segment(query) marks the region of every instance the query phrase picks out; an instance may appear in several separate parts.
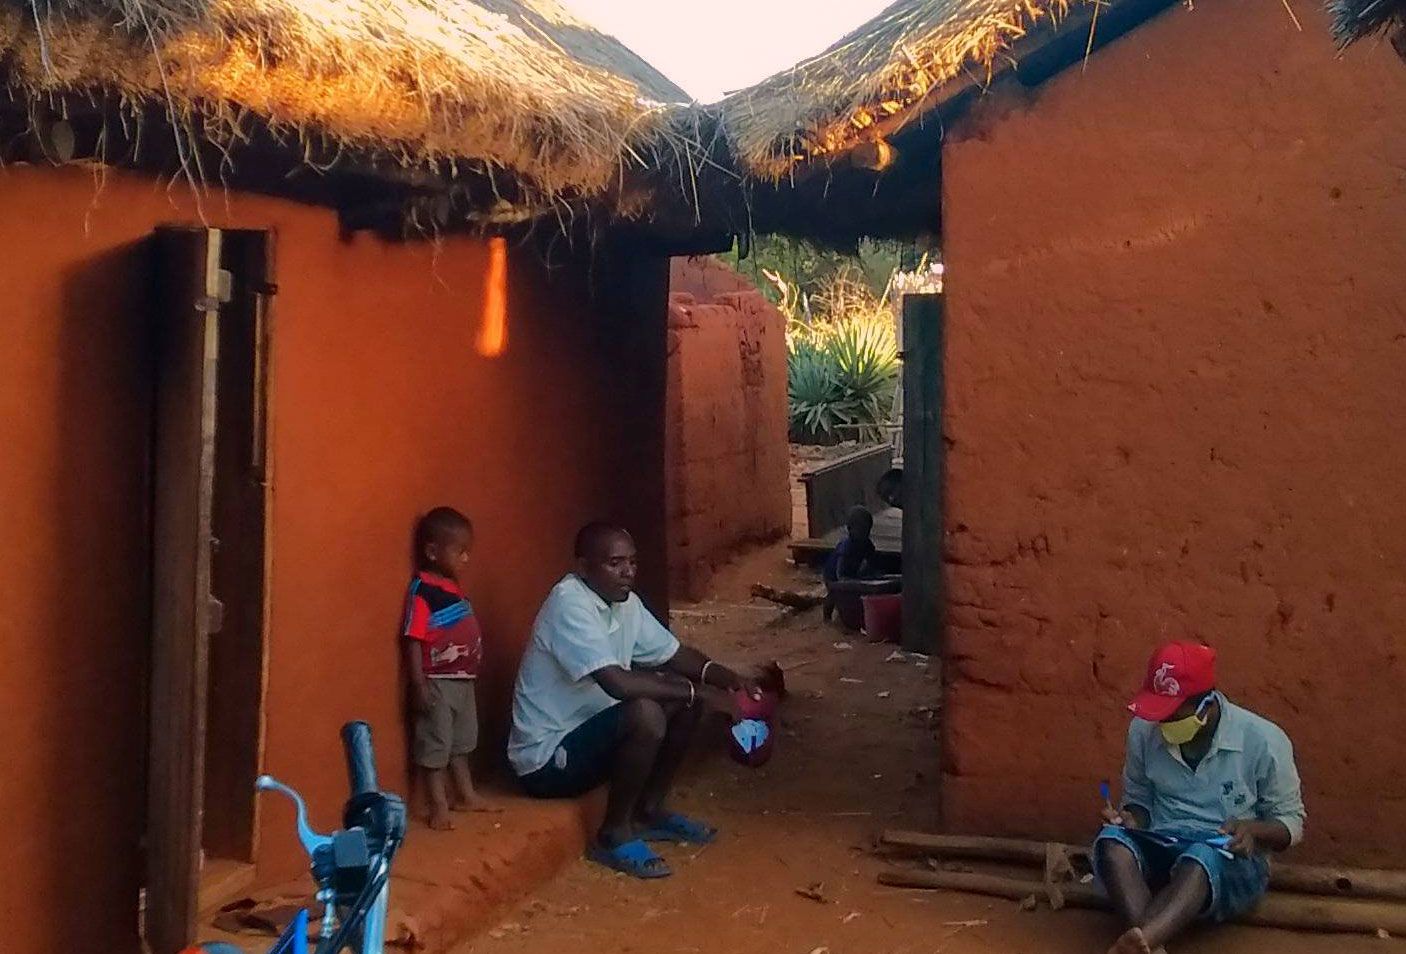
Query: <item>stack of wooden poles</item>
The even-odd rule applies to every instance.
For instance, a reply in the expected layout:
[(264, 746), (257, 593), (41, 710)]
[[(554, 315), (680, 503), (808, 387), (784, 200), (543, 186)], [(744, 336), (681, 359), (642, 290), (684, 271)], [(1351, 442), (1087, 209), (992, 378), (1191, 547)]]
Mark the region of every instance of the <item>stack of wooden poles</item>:
[[(890, 855), (928, 859), (929, 870), (892, 867), (880, 874), (879, 882), (889, 886), (957, 891), (1038, 903), (1043, 901), (1057, 910), (1067, 905), (1082, 908), (1109, 909), (1109, 901), (1087, 876), (1091, 869), (1088, 848), (1057, 843), (992, 837), (941, 835), (889, 830), (880, 837), (880, 846)], [(1406, 935), (1406, 872), (1272, 863), (1269, 892), (1253, 911), (1238, 919), (1239, 923), (1318, 932)], [(1034, 870), (1020, 874), (1000, 874), (946, 869), (942, 864), (960, 861), (998, 864)]]

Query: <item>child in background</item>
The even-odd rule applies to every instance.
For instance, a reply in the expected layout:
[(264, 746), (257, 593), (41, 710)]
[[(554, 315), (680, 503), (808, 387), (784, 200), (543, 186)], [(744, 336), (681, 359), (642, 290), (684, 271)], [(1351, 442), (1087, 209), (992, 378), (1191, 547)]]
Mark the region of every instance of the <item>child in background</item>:
[[(403, 631), (413, 720), (413, 759), (420, 770), (429, 806), (429, 826), (435, 830), (452, 830), (451, 810), (477, 810), (484, 807), (473, 786), (468, 759), (476, 748), (478, 732), (475, 685), (483, 653), (479, 623), (460, 586), (460, 576), (467, 566), (474, 539), (472, 522), (461, 513), (449, 507), (437, 507), (420, 518), (415, 531), (416, 576), (410, 583)], [(451, 800), (447, 775), (452, 778), (454, 792)]]
[(830, 584), (843, 579), (861, 579), (872, 573), (872, 564), (877, 551), (871, 538), (874, 522), (873, 514), (865, 506), (855, 506), (849, 512), (846, 523), (846, 536), (840, 540), (827, 560), (823, 569), (823, 578), (828, 590), (823, 608), (823, 619), (828, 622), (834, 613), (836, 599)]

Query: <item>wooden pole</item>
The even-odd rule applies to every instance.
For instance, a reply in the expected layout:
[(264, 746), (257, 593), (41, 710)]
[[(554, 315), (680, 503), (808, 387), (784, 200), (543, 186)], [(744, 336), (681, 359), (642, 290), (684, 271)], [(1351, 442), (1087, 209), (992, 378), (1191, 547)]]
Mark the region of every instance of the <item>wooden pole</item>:
[[(1020, 901), (1033, 896), (1038, 899), (1045, 898), (1045, 885), (1040, 882), (1000, 875), (963, 872), (927, 871), (900, 869), (888, 869), (878, 875), (879, 883), (887, 886), (959, 891)], [(1076, 907), (1104, 909), (1109, 907), (1107, 900), (1095, 889), (1082, 885), (1063, 886), (1065, 904)]]
[(1406, 872), (1384, 870), (1324, 867), (1307, 865), (1274, 863), (1271, 867), (1271, 887), (1278, 890), (1328, 896), (1406, 900)]
[(903, 607), (902, 648), (941, 658), (944, 598), (943, 547), (944, 525), (944, 447), (942, 438), (944, 327), (943, 297), (936, 294), (907, 294), (903, 300), (903, 439), (904, 445), (902, 561), (903, 567)]
[(1045, 843), (1037, 841), (979, 836), (937, 835), (917, 832), (892, 830), (881, 833), (880, 842), (882, 847), (905, 853), (939, 857), (1010, 862), (1043, 866), (1046, 856)]
[[(1303, 895), (1269, 894), (1264, 897), (1254, 910), (1235, 920), (1242, 924), (1318, 932), (1375, 934), (1381, 929), (1396, 935), (1406, 935), (1406, 906), (1378, 902), (1352, 901)], [(880, 873), (879, 882), (887, 886), (960, 891), (1016, 900), (1047, 897), (1045, 885), (1040, 882), (997, 875), (951, 872), (912, 871), (892, 869)], [(1060, 885), (1064, 904), (1080, 908), (1108, 909), (1110, 904), (1100, 892), (1088, 885)]]
[[(1270, 885), (1273, 890), (1334, 897), (1406, 900), (1406, 871), (1327, 867), (1276, 862), (1271, 865)], [(881, 833), (880, 846), (901, 853), (944, 858), (994, 861), (1041, 866), (1046, 863), (1047, 843), (1035, 840), (934, 834), (896, 830)], [(1084, 846), (1055, 844), (1071, 857), (1087, 856), (1090, 850)]]
[(751, 588), (751, 595), (768, 601), (799, 610), (806, 610), (822, 604), (825, 599), (824, 593), (812, 592), (801, 592), (779, 588), (760, 583), (754, 583)]

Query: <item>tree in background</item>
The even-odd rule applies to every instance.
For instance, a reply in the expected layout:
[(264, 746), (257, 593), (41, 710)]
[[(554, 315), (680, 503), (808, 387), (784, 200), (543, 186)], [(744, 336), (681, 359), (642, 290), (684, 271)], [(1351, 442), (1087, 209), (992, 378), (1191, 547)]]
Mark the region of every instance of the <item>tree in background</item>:
[(739, 260), (736, 251), (719, 256), (723, 261), (750, 280), (776, 304), (782, 305), (776, 285), (765, 276), (768, 271), (782, 276), (799, 291), (798, 301), (803, 311), (810, 297), (823, 291), (827, 283), (838, 274), (859, 275), (874, 297), (882, 297), (895, 270), (909, 265), (908, 260), (914, 257), (911, 246), (899, 242), (862, 240), (854, 253), (841, 252), (803, 240), (780, 235), (754, 237), (748, 258)]
[(880, 441), (887, 438), (895, 416), (895, 403), (900, 371), (893, 297), (910, 288), (906, 279), (925, 276), (931, 268), (928, 255), (900, 242), (862, 241), (853, 253), (845, 253), (786, 236), (756, 236), (747, 259), (739, 260), (735, 252), (719, 257), (758, 287), (787, 317), (789, 418), (792, 442), (833, 444), (845, 440)]

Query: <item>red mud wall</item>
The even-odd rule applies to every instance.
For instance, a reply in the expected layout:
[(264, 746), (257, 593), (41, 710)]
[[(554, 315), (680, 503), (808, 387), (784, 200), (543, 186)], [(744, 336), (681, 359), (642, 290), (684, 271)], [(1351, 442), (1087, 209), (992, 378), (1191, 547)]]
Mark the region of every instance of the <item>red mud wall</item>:
[[(404, 792), (407, 783), (396, 641), (414, 515), (437, 503), (453, 504), (473, 515), (479, 531), (469, 589), (488, 634), (485, 710), (500, 729), (521, 647), (542, 596), (569, 564), (573, 531), (593, 516), (624, 521), (635, 530), (642, 549), (645, 597), (665, 610), (663, 447), (666, 262), (637, 254), (602, 264), (593, 284), (611, 297), (594, 305), (585, 267), (541, 268), (530, 251), (509, 251), (508, 349), (495, 360), (475, 354), (486, 252), (478, 240), (449, 238), (439, 246), (389, 244), (367, 237), (341, 242), (333, 213), (264, 198), (236, 197), (206, 203), (211, 225), (276, 228), (279, 293), (274, 301), (271, 384), (271, 621), (265, 768), (304, 790), (320, 827), (331, 827), (347, 790), (336, 731), (350, 717), (373, 723), (385, 783)], [(0, 173), (0, 312), (5, 344), (0, 350), (0, 502), (5, 540), (0, 698), (5, 699), (0, 806), (11, 832), (0, 851), (4, 869), (26, 873), (11, 886), (6, 952), (133, 951), (142, 826), (143, 680), (148, 627), (146, 518), (150, 375), (145, 319), (150, 268), (139, 243), (158, 223), (196, 221), (182, 194), (134, 177), (110, 174), (100, 194), (87, 172), (11, 168)], [(272, 800), (262, 808), (259, 866), (263, 879), (296, 876), (302, 869), (286, 807)]]
[(773, 541), (789, 533), (790, 522), (784, 317), (745, 279), (713, 259), (675, 259), (671, 268), (668, 345), (668, 401), (666, 455), (670, 593), (694, 601), (704, 596), (714, 568), (747, 544)]
[(1337, 59), (1318, 6), (1297, 3), (1301, 32), (1276, 0), (1212, 0), (1171, 10), (1036, 92), (1032, 103), (998, 118), (975, 116), (943, 148), (943, 195), (948, 294), (949, 573), (951, 610), (945, 813), (955, 830), (1088, 837), (1098, 808), (1096, 781), (1120, 771), (1127, 694), (1139, 684), (1148, 650), (1164, 637), (1199, 635), (1220, 648), (1223, 686), (1233, 698), (1280, 722), (1294, 739), (1307, 793), (1309, 856), (1406, 865), (1406, 699), (1401, 620), (1406, 614), (1406, 439), (1401, 411), (1406, 376), (1406, 69), (1385, 44), (1366, 43)]

